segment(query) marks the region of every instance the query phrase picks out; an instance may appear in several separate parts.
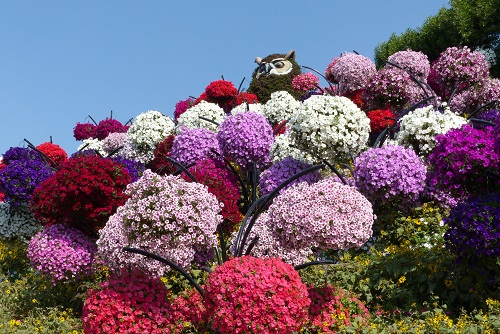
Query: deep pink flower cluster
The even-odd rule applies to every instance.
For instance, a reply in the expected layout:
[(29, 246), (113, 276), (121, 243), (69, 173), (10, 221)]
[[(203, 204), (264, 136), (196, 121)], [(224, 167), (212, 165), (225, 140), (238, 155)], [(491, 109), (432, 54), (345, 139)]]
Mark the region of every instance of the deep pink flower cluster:
[(372, 148), (362, 153), (355, 159), (354, 166), (354, 171), (356, 186), (362, 194), (363, 194), (375, 205), (383, 207), (395, 207), (401, 209), (407, 208), (416, 205), (425, 187), (426, 177), (426, 167), (423, 162), (417, 155), (413, 149), (397, 146), (390, 145), (382, 148)]
[(319, 85), (319, 78), (315, 75), (314, 74), (309, 72), (310, 73), (303, 73), (298, 75), (293, 78), (292, 83), (292, 87), (296, 90), (304, 92), (309, 92), (307, 91), (315, 90)]
[(32, 238), (27, 249), (27, 255), (33, 268), (44, 274), (50, 276), (55, 285), (58, 281), (77, 279), (84, 277), (92, 273), (92, 266), (96, 249), (95, 241), (87, 236), (81, 231), (59, 224), (56, 224), (46, 227)]
[(333, 67), (332, 74), (334, 81), (340, 83), (340, 93), (343, 94), (364, 88), (370, 77), (376, 73), (376, 66), (370, 59), (364, 56), (353, 53), (344, 53), (336, 61)]
[(488, 127), (484, 129), (475, 129), (471, 126), (467, 124), (458, 129), (451, 130), (445, 134), (436, 136), (437, 143), (436, 148), (433, 150), (428, 159), (430, 168), (429, 182), (430, 186), (445, 192), (459, 201), (463, 201), (471, 195), (478, 195), (487, 191), (489, 182), (500, 184), (498, 180), (488, 180), (486, 173), (488, 170), (493, 171), (497, 170), (500, 160), (500, 156), (494, 152), (494, 146), (495, 138), (492, 127)]
[(418, 88), (418, 87), (411, 79), (408, 73), (395, 67), (388, 66), (378, 71), (369, 79), (364, 92), (364, 98), (368, 107), (384, 108), (391, 107), (399, 109), (410, 103), (418, 101), (421, 93)]
[(173, 261), (183, 268), (188, 269), (194, 259), (195, 249), (211, 249), (217, 245), (216, 228), (222, 221), (221, 206), (215, 195), (211, 194), (206, 186), (198, 183), (188, 182), (178, 176), (161, 176), (145, 169), (143, 176), (135, 182), (128, 185), (125, 193), (130, 196), (126, 203), (117, 209), (116, 213), (110, 217), (104, 228), (100, 231), (97, 243), (99, 255), (110, 269), (115, 270), (121, 267), (139, 267), (155, 276), (163, 275), (169, 268), (157, 261), (140, 255), (123, 252), (122, 247), (127, 246), (143, 249)]
[(215, 133), (205, 128), (200, 128), (190, 129), (184, 126), (181, 133), (177, 135), (173, 141), (172, 147), (170, 153), (170, 157), (184, 165), (187, 165), (196, 161), (208, 158), (216, 158), (219, 156), (211, 150), (219, 151), (219, 144)]
[(195, 288), (190, 290), (181, 292), (174, 300), (172, 303), (169, 315), (169, 324), (168, 328), (173, 333), (183, 333), (188, 326), (196, 328), (200, 332), (208, 332), (208, 323), (209, 325), (207, 310), (201, 295)]
[(333, 58), (331, 62), (328, 65), (325, 71), (325, 77), (328, 78), (326, 79), (332, 83), (337, 84), (339, 84), (338, 83), (333, 75), (333, 71), (337, 62), (339, 58)]
[(450, 104), (451, 110), (459, 114), (469, 114), (477, 108), (494, 100), (500, 100), (500, 79), (494, 78), (482, 80), (481, 83), (459, 92), (452, 97)]
[[(260, 174), (259, 184), (260, 186), (260, 194), (264, 195), (268, 194), (290, 177), (312, 166), (309, 164), (295, 159), (291, 157), (288, 157), (274, 164)], [(307, 182), (309, 185), (322, 179), (321, 173), (316, 171), (304, 175), (300, 177), (281, 190), (282, 192), (291, 186), (300, 182)]]
[(306, 322), (310, 302), (307, 292), (307, 287), (302, 281), (297, 271), (290, 265), (278, 259), (269, 258), (264, 259), (245, 256), (232, 259), (217, 267), (208, 277), (205, 288), (206, 294), (205, 304), (213, 328), (220, 333), (234, 334), (243, 333), (269, 333), (290, 334), (300, 330)]
[(122, 124), (122, 123), (115, 119), (110, 118), (106, 118), (106, 119), (100, 121), (96, 127), (96, 138), (100, 140), (102, 140), (106, 138), (110, 133), (126, 133), (129, 127)]
[(169, 324), (168, 318), (170, 313), (169, 291), (160, 279), (151, 278), (138, 271), (130, 273), (124, 273), (120, 276), (112, 276), (102, 283), (100, 289), (89, 289), (82, 310), (82, 321), (84, 332), (88, 334), (104, 334), (117, 333), (142, 334), (146, 333), (150, 334), (169, 333), (166, 329)]
[(226, 157), (232, 160), (245, 169), (254, 162), (259, 166), (267, 165), (270, 160), (270, 151), (274, 138), (272, 126), (264, 116), (254, 112), (246, 112), (228, 116), (220, 125), (217, 137), (222, 154)]
[(363, 304), (352, 292), (327, 285), (322, 287), (309, 287), (309, 297), (311, 300), (311, 305), (309, 311), (309, 322), (307, 327), (315, 332), (332, 334), (344, 332), (349, 325), (356, 319), (360, 320), (360, 324), (366, 324), (370, 316), (368, 309)]
[(399, 51), (388, 57), (388, 61), (396, 64), (400, 66), (406, 70), (411, 74), (418, 80), (426, 82), (430, 71), (430, 63), (427, 56), (423, 53), (419, 51), (405, 50), (407, 51)]
[(147, 167), (158, 174), (163, 175), (170, 174), (177, 168), (166, 158), (171, 156), (170, 155), (175, 137), (175, 135), (170, 135), (157, 145), (154, 152), (154, 159), (147, 164)]
[(77, 141), (81, 141), (87, 139), (96, 137), (96, 127), (94, 124), (90, 123), (77, 123), (73, 131), (74, 137)]
[(182, 100), (176, 103), (174, 113), (174, 120), (177, 120), (179, 116), (192, 106), (194, 105), (194, 103), (195, 99), (191, 98), (189, 98), (185, 100)]
[(368, 241), (372, 234), (372, 227), (374, 220), (372, 205), (366, 198), (353, 187), (341, 184), (329, 178), (323, 180), (310, 185), (304, 182), (291, 187), (275, 198), (268, 210), (269, 216), (274, 228), (274, 235), (283, 247), (301, 249), (314, 247), (319, 250), (343, 250), (351, 248), (358, 248)]
[(450, 47), (440, 54), (439, 58), (434, 61), (431, 66), (432, 70), (429, 79), (429, 84), (445, 98), (448, 98), (455, 88), (460, 89), (473, 86), (488, 78), (489, 76), (489, 64), (481, 53), (476, 51), (472, 51), (466, 46), (461, 48), (455, 47)]

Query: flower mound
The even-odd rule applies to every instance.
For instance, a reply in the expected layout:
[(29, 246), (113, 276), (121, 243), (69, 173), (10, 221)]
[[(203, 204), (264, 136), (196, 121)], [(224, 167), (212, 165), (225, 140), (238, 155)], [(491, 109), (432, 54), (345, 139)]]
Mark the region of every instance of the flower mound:
[(235, 104), (238, 91), (234, 86), (232, 82), (223, 80), (212, 81), (205, 89), (206, 97), (206, 101), (218, 104), (221, 108), (225, 109), (230, 108)]
[(307, 288), (294, 268), (280, 260), (271, 258), (264, 259), (245, 256), (230, 260), (219, 266), (208, 277), (205, 288), (206, 294), (206, 306), (209, 316), (212, 320), (212, 328), (222, 333), (234, 334), (241, 333), (276, 333), (283, 334), (292, 333), (301, 329), (307, 320), (307, 312), (310, 301), (307, 294)]
[(194, 100), (193, 98), (189, 98), (185, 100), (182, 100), (176, 103), (174, 113), (174, 120), (177, 121), (177, 120), (181, 114), (183, 114), (186, 110), (192, 106), (193, 106)]
[(372, 148), (362, 153), (355, 159), (354, 166), (354, 171), (356, 186), (372, 203), (386, 207), (394, 207), (402, 209), (416, 205), (419, 198), (425, 187), (426, 175), (426, 167), (413, 150), (398, 146), (391, 145), (381, 148)]
[(271, 145), (274, 139), (272, 127), (264, 116), (254, 112), (246, 112), (228, 116), (220, 126), (217, 137), (222, 154), (226, 157), (232, 160), (244, 168), (246, 168), (254, 162), (259, 166), (266, 165), (269, 161), (270, 151)]
[(313, 156), (331, 161), (336, 161), (349, 160), (351, 155), (356, 156), (364, 149), (368, 140), (370, 128), (368, 117), (350, 100), (345, 97), (316, 95), (311, 97), (303, 103), (302, 107), (292, 118), (289, 123), (290, 127), (290, 135), (293, 145), (299, 149), (309, 153)]
[(168, 316), (170, 312), (169, 292), (165, 285), (158, 279), (152, 279), (139, 272), (135, 272), (121, 276), (111, 277), (100, 285), (100, 290), (88, 289), (82, 312), (82, 321), (84, 332), (88, 334), (107, 333), (127, 333), (140, 334), (144, 333), (153, 334), (165, 333), (165, 328), (169, 325)]
[(63, 149), (58, 145), (49, 142), (45, 142), (37, 146), (36, 148), (48, 157), (55, 165), (52, 167), (57, 167), (59, 166), (63, 163), (68, 160), (68, 156), (65, 150)]
[(124, 126), (122, 123), (117, 120), (111, 118), (107, 118), (105, 119), (100, 121), (96, 127), (96, 135), (97, 139), (102, 140), (106, 138), (109, 134), (114, 133), (126, 133), (129, 127), (128, 126)]
[(155, 276), (160, 276), (168, 269), (158, 261), (147, 258), (141, 255), (122, 252), (121, 247), (127, 246), (144, 249), (175, 262), (183, 268), (188, 269), (194, 259), (196, 250), (212, 249), (217, 243), (215, 232), (218, 224), (222, 222), (221, 207), (216, 197), (208, 191), (207, 187), (199, 183), (187, 182), (179, 176), (160, 176), (147, 169), (141, 178), (127, 187), (126, 193), (130, 198), (108, 221), (106, 225), (100, 232), (100, 237), (97, 242), (99, 254), (105, 263), (112, 269), (118, 269), (124, 266), (133, 266), (142, 268)]
[(32, 238), (27, 250), (27, 255), (33, 268), (42, 273), (49, 275), (54, 283), (64, 280), (78, 279), (87, 275), (91, 274), (94, 255), (96, 250), (95, 241), (80, 231), (60, 224), (55, 224), (46, 227)]
[(376, 66), (369, 58), (353, 53), (344, 53), (341, 57), (337, 59), (332, 70), (334, 81), (339, 83), (341, 93), (353, 92), (353, 91), (361, 89), (367, 84), (369, 78), (376, 73)]
[(192, 290), (182, 292), (176, 297), (172, 303), (169, 318), (170, 325), (169, 329), (174, 333), (182, 333), (189, 325), (201, 332), (208, 332), (208, 319), (206, 307), (205, 307), (203, 298), (197, 290), (193, 288)]
[(292, 87), (297, 90), (299, 91), (306, 92), (314, 90), (319, 86), (319, 78), (315, 75), (311, 73), (305, 73), (297, 75), (293, 78), (292, 83)]
[[(201, 128), (205, 128), (211, 131), (216, 132), (218, 131), (218, 126), (224, 119), (226, 115), (225, 111), (219, 106), (217, 104), (204, 101), (203, 101), (189, 108), (183, 113), (179, 116), (177, 120), (179, 128), (182, 126), (192, 129)], [(215, 124), (199, 117), (202, 117), (208, 119), (218, 124)]]
[(477, 265), (479, 259), (486, 258), (496, 261), (500, 256), (500, 193), (494, 193), (471, 198), (466, 202), (458, 205), (451, 210), (448, 218), (444, 219), (445, 224), (449, 227), (444, 236), (446, 242), (446, 247), (452, 251), (460, 260), (468, 263)]
[(16, 147), (11, 147), (3, 154), (2, 161), (3, 164), (8, 164), (14, 161), (21, 160), (35, 160), (42, 161), (43, 159), (41, 155), (37, 152), (33, 150), (28, 148)]
[(273, 223), (275, 236), (284, 247), (301, 249), (311, 247), (320, 250), (344, 250), (350, 248), (359, 248), (371, 237), (374, 218), (371, 203), (353, 187), (341, 184), (331, 179), (326, 179), (310, 185), (304, 182), (291, 187), (275, 198), (268, 211), (269, 216)]
[(345, 331), (347, 326), (351, 325), (352, 321), (356, 319), (365, 325), (370, 317), (368, 309), (363, 304), (353, 293), (327, 285), (322, 287), (309, 287), (309, 297), (311, 300), (311, 305), (309, 311), (309, 323), (308, 327), (315, 332), (324, 333), (339, 333)]
[(391, 126), (392, 126), (395, 121), (396, 115), (388, 109), (374, 109), (376, 110), (371, 110), (367, 112), (367, 116), (370, 120), (370, 128), (372, 133), (379, 133)]
[(427, 107), (419, 108), (400, 118), (400, 129), (396, 137), (396, 142), (400, 145), (413, 148), (419, 155), (426, 156), (435, 148), (436, 142), (435, 136), (443, 134), (454, 128), (459, 128), (466, 123), (466, 120), (450, 111), (449, 108), (445, 108), (444, 112), (435, 111), (431, 105)]
[(154, 159), (148, 163), (147, 168), (148, 168), (160, 175), (170, 174), (176, 169), (172, 162), (167, 159), (167, 157), (170, 158), (172, 148), (175, 137), (174, 135), (170, 135), (164, 140), (158, 144), (154, 152)]
[(388, 57), (388, 61), (392, 63), (396, 64), (400, 66), (414, 76), (417, 80), (426, 82), (428, 76), (430, 71), (430, 64), (428, 58), (424, 53), (410, 50), (404, 51), (399, 51), (395, 53)]
[(40, 230), (40, 226), (36, 221), (32, 213), (27, 205), (23, 205), (18, 207), (11, 207), (8, 203), (0, 202), (0, 240), (6, 240), (19, 239), (26, 243)]
[(482, 130), (476, 129), (467, 124), (458, 129), (454, 129), (444, 134), (436, 137), (437, 143), (435, 150), (430, 154), (428, 159), (431, 171), (429, 179), (429, 184), (434, 187), (447, 193), (458, 200), (464, 200), (471, 195), (478, 195), (488, 191), (488, 183), (493, 184), (500, 184), (498, 180), (493, 179), (487, 180), (487, 171), (495, 172), (500, 162), (500, 158), (494, 151), (494, 144), (495, 138), (491, 127)]
[(181, 164), (185, 165), (207, 158), (215, 158), (218, 156), (211, 151), (219, 152), (219, 146), (215, 133), (204, 128), (194, 129), (184, 128), (181, 133), (176, 136), (171, 147), (170, 156)]
[(106, 222), (108, 218), (115, 212), (116, 208), (124, 204), (127, 198), (123, 192), (131, 180), (131, 176), (121, 164), (95, 155), (82, 155), (68, 160), (59, 171), (39, 185), (33, 194), (31, 206), (35, 216), (42, 225), (48, 225), (59, 223), (68, 225), (92, 234), (98, 231)]
[(294, 98), (291, 94), (286, 91), (277, 91), (272, 93), (270, 99), (265, 103), (264, 107), (263, 112), (267, 119), (274, 125), (279, 123), (284, 120), (288, 120), (294, 113), (300, 109), (301, 103)]
[(49, 178), (54, 173), (45, 161), (25, 159), (11, 161), (5, 168), (0, 171), (0, 189), (5, 195), (4, 201), (8, 202), (13, 206), (19, 206), (23, 204), (28, 203), (36, 187), (42, 182)]
[(77, 123), (73, 131), (74, 137), (77, 141), (81, 141), (86, 139), (95, 138), (96, 138), (97, 135), (96, 130), (96, 125), (95, 125), (91, 123)]
[[(276, 163), (261, 173), (259, 183), (261, 189), (260, 194), (265, 195), (270, 193), (288, 178), (312, 166), (299, 160), (295, 160), (293, 157), (288, 157), (283, 160)], [(300, 177), (281, 190), (281, 192), (295, 184), (302, 182), (306, 182), (310, 184), (314, 183), (322, 179), (321, 175), (317, 170)]]

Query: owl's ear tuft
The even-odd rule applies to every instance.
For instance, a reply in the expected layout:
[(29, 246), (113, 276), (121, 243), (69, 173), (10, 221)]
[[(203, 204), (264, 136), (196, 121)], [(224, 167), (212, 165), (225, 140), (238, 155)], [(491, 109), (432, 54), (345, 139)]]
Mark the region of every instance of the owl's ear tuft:
[(262, 61), (262, 58), (260, 57), (256, 57), (255, 62), (260, 65)]
[(290, 50), (286, 55), (284, 59), (287, 60), (295, 60), (295, 52), (294, 50)]

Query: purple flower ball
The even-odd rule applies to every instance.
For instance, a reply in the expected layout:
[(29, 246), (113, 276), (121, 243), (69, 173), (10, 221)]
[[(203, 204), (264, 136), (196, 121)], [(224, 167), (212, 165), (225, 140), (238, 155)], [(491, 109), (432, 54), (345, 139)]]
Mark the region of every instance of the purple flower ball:
[(217, 159), (218, 155), (211, 150), (214, 150), (219, 153), (219, 146), (215, 133), (205, 128), (191, 129), (184, 127), (181, 133), (176, 136), (173, 142), (170, 156), (182, 164), (187, 165), (194, 162), (208, 158), (213, 159)]
[(270, 149), (274, 139), (272, 126), (264, 116), (254, 112), (247, 112), (229, 116), (220, 124), (217, 137), (222, 154), (226, 157), (232, 160), (242, 167), (247, 169), (254, 161), (259, 167), (269, 164), (270, 160)]

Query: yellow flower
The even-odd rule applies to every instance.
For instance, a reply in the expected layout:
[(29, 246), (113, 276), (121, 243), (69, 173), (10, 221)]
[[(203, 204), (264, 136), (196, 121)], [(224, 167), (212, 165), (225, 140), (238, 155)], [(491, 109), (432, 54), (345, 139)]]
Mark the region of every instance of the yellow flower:
[(405, 282), (406, 281), (406, 277), (404, 275), (400, 277), (398, 281), (399, 284), (401, 284)]
[(450, 280), (444, 280), (444, 283), (447, 288), (450, 288), (453, 284), (454, 283)]

